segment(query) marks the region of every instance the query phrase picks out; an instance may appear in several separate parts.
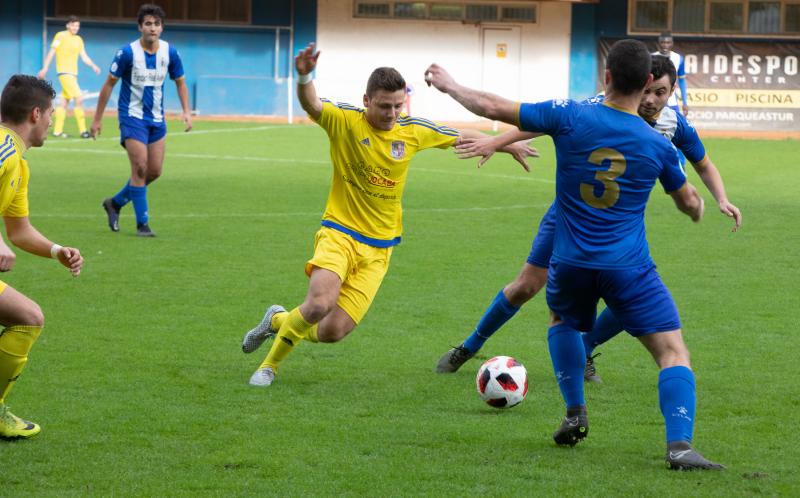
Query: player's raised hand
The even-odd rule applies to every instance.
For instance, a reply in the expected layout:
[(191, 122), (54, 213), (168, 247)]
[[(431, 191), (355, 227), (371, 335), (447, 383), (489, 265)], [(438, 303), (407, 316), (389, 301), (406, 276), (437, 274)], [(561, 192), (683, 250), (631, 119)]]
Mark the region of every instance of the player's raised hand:
[(0, 240), (0, 272), (5, 272), (10, 271), (13, 267), (15, 263), (16, 257), (15, 253), (4, 243)]
[(191, 114), (189, 113), (182, 113), (181, 115), (181, 119), (185, 126), (185, 132), (187, 132), (191, 131), (193, 126)]
[(92, 70), (98, 75), (100, 74), (101, 70), (98, 66), (93, 64), (92, 66)]
[(429, 87), (432, 86), (444, 93), (448, 93), (448, 91), (455, 83), (455, 81), (449, 73), (443, 68), (437, 64), (433, 63), (425, 70), (425, 80)]
[(75, 277), (79, 276), (84, 262), (84, 260), (77, 248), (67, 247), (62, 247), (57, 254), (59, 262), (70, 270), (71, 274)]
[(722, 213), (729, 217), (733, 218), (735, 222), (734, 227), (730, 230), (735, 233), (741, 227), (742, 221), (742, 216), (740, 210), (726, 199), (719, 202), (719, 208)]
[(295, 58), (295, 64), (298, 74), (303, 75), (309, 74), (314, 71), (318, 59), (321, 52), (315, 52), (315, 43), (311, 42), (305, 49), (301, 50)]

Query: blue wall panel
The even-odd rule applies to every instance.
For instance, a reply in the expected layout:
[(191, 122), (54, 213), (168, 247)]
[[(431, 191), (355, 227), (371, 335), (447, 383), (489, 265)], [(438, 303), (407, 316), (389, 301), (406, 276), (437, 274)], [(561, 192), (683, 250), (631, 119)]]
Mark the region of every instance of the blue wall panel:
[[(287, 115), (289, 100), (286, 78), (294, 70), (290, 42), (296, 50), (316, 39), (317, 0), (252, 0), (253, 25), (248, 27), (204, 27), (167, 23), (163, 38), (177, 47), (183, 60), (192, 106), (201, 114), (254, 114)], [(63, 21), (44, 21), (45, 10), (52, 16), (53, 5), (51, 0), (0, 0), (0, 75), (4, 83), (10, 75), (19, 72), (34, 74), (39, 70), (54, 34), (64, 29)], [(102, 70), (98, 76), (79, 61), (80, 82), (82, 89), (95, 95), (87, 99), (86, 108), (94, 107), (96, 95), (106, 78), (109, 65), (117, 50), (140, 36), (135, 23), (106, 23), (83, 20), (80, 34), (84, 39), (88, 54)], [(167, 83), (165, 101), (167, 111), (177, 111), (181, 108), (173, 83)], [(54, 62), (47, 77), (56, 84)], [(293, 97), (295, 115), (302, 111)], [(276, 54), (276, 26), (283, 26), (277, 33), (278, 49)], [(46, 24), (46, 41), (43, 45), (43, 30)]]
[(569, 96), (573, 99), (580, 100), (596, 94), (597, 76), (597, 40), (595, 32), (595, 20), (596, 6), (591, 4), (577, 4), (572, 7), (572, 31), (570, 55), (570, 80)]
[(4, 85), (11, 75), (20, 72), (20, 49), (21, 45), (20, 40), (20, 0), (2, 0), (0, 6), (0, 85)]

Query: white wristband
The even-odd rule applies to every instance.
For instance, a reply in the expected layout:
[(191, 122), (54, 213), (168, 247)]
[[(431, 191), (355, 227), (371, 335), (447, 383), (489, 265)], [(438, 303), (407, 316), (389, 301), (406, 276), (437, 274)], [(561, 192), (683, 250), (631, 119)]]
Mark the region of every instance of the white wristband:
[(299, 85), (305, 85), (311, 82), (312, 82), (313, 79), (310, 72), (309, 74), (298, 74), (297, 83)]
[(57, 259), (59, 253), (62, 248), (62, 246), (57, 244), (53, 244), (50, 249), (51, 258), (56, 259)]

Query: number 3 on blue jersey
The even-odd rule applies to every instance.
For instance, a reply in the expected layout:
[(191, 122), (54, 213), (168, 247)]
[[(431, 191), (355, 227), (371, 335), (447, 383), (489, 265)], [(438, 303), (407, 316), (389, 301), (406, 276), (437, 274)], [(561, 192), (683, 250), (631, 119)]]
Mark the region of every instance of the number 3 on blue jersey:
[(619, 184), (614, 180), (625, 172), (626, 168), (626, 162), (625, 158), (621, 153), (614, 149), (608, 148), (601, 148), (592, 152), (589, 157), (588, 161), (593, 164), (602, 165), (605, 160), (610, 161), (610, 166), (608, 170), (604, 171), (598, 171), (595, 176), (595, 179), (603, 184), (604, 188), (603, 194), (599, 197), (595, 195), (595, 185), (590, 183), (581, 183), (580, 188), (581, 197), (586, 203), (595, 208), (604, 209), (611, 207), (616, 204), (619, 198), (620, 190)]

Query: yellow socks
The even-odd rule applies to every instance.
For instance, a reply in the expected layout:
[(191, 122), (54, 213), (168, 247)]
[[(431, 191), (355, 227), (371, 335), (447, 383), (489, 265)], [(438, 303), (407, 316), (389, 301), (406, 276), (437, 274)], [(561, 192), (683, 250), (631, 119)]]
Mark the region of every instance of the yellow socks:
[[(270, 325), (273, 330), (280, 331), (281, 328), (286, 319), (289, 315), (289, 312), (282, 312), (274, 314)], [(317, 333), (318, 325), (314, 324), (307, 332), (303, 339), (313, 343), (318, 343), (319, 341)]]
[(75, 107), (73, 111), (74, 112), (74, 116), (76, 120), (79, 131), (81, 134), (87, 131), (85, 120), (84, 110), (80, 107)]
[(54, 125), (53, 132), (55, 135), (59, 135), (63, 132), (64, 124), (66, 116), (66, 110), (62, 107), (56, 107), (54, 114), (55, 118), (54, 121)]
[(299, 310), (298, 306), (285, 314), (281, 313), (275, 315), (283, 315), (277, 320), (282, 320), (281, 326), (269, 352), (259, 369), (269, 367), (276, 371), (279, 365), (294, 348), (299, 343), (304, 339), (310, 336), (309, 332), (313, 329), (313, 337), (316, 337), (316, 325), (308, 323), (303, 317)]
[(34, 326), (15, 325), (6, 328), (0, 332), (0, 403), (2, 403), (22, 371), (28, 358), (28, 353), (40, 334), (42, 327)]

